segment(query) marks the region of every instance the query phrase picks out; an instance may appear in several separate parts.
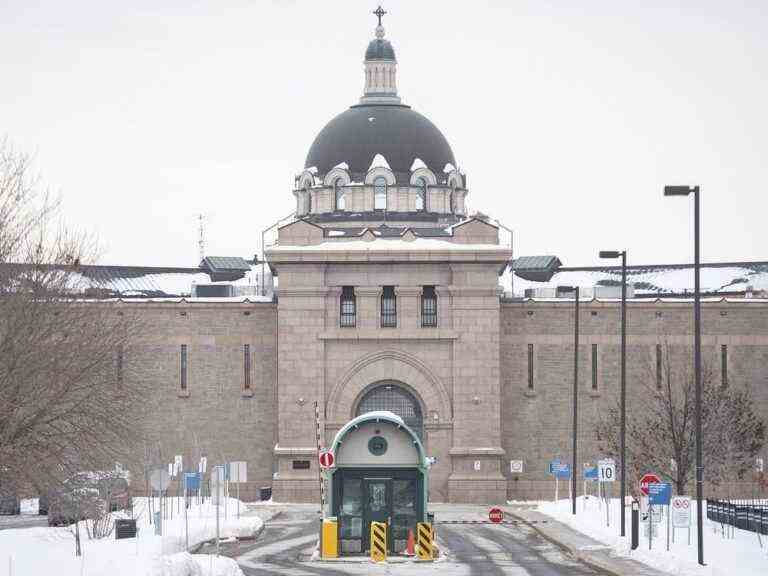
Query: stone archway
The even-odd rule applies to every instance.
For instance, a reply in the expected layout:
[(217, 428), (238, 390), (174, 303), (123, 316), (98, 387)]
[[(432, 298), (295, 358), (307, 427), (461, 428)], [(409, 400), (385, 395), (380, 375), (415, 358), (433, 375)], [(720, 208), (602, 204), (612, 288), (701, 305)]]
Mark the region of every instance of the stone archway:
[(405, 423), (417, 436), (420, 440), (424, 441), (424, 416), (421, 402), (402, 383), (394, 380), (384, 380), (373, 384), (366, 390), (360, 398), (355, 409), (356, 416), (375, 411), (389, 411), (402, 418)]
[(327, 408), (328, 423), (339, 427), (356, 415), (357, 404), (362, 396), (374, 383), (393, 380), (405, 384), (405, 388), (423, 403), (422, 408), (425, 421), (447, 423), (452, 421), (452, 411), (450, 399), (444, 386), (425, 364), (410, 354), (395, 350), (384, 350), (369, 354), (355, 362), (332, 388), (328, 397)]

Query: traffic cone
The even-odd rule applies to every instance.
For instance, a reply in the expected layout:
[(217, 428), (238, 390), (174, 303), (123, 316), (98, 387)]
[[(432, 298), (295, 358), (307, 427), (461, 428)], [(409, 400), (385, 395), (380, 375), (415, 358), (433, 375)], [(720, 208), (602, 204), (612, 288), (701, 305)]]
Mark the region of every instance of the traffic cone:
[(406, 552), (405, 552), (407, 556), (415, 556), (415, 542), (413, 529), (408, 529), (408, 536), (407, 543)]

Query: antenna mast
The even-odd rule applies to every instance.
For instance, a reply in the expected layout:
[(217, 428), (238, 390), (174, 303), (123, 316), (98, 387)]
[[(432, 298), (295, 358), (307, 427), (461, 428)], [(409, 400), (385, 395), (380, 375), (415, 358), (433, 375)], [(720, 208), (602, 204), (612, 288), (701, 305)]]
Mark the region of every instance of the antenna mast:
[(198, 260), (198, 264), (202, 262), (205, 257), (205, 239), (204, 220), (204, 216), (201, 212), (198, 216), (198, 247), (199, 253)]

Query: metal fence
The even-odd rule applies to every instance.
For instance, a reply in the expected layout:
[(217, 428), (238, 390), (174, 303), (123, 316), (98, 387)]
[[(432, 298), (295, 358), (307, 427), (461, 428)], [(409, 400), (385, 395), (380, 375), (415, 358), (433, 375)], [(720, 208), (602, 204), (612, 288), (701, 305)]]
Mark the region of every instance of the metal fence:
[(763, 501), (759, 502), (749, 501), (715, 500), (707, 500), (707, 519), (716, 522), (741, 529), (768, 535), (768, 503)]

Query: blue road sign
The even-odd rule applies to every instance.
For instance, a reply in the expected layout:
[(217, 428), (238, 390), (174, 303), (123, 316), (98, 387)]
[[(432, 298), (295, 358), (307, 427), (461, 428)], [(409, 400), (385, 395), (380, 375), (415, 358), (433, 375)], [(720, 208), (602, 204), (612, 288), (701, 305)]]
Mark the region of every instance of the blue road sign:
[(558, 462), (556, 466), (553, 466), (553, 475), (558, 479), (570, 479), (570, 465), (566, 463), (562, 463)]
[(597, 466), (589, 466), (583, 468), (583, 478), (586, 480), (595, 480), (595, 481), (599, 479), (599, 470)]
[(650, 505), (669, 505), (671, 498), (671, 483), (652, 483), (648, 485), (648, 496)]
[(193, 472), (185, 472), (184, 477), (185, 487), (187, 491), (197, 491), (200, 487), (200, 474)]
[(555, 469), (560, 467), (562, 463), (558, 460), (554, 460), (549, 462), (548, 472), (551, 476), (555, 474)]

